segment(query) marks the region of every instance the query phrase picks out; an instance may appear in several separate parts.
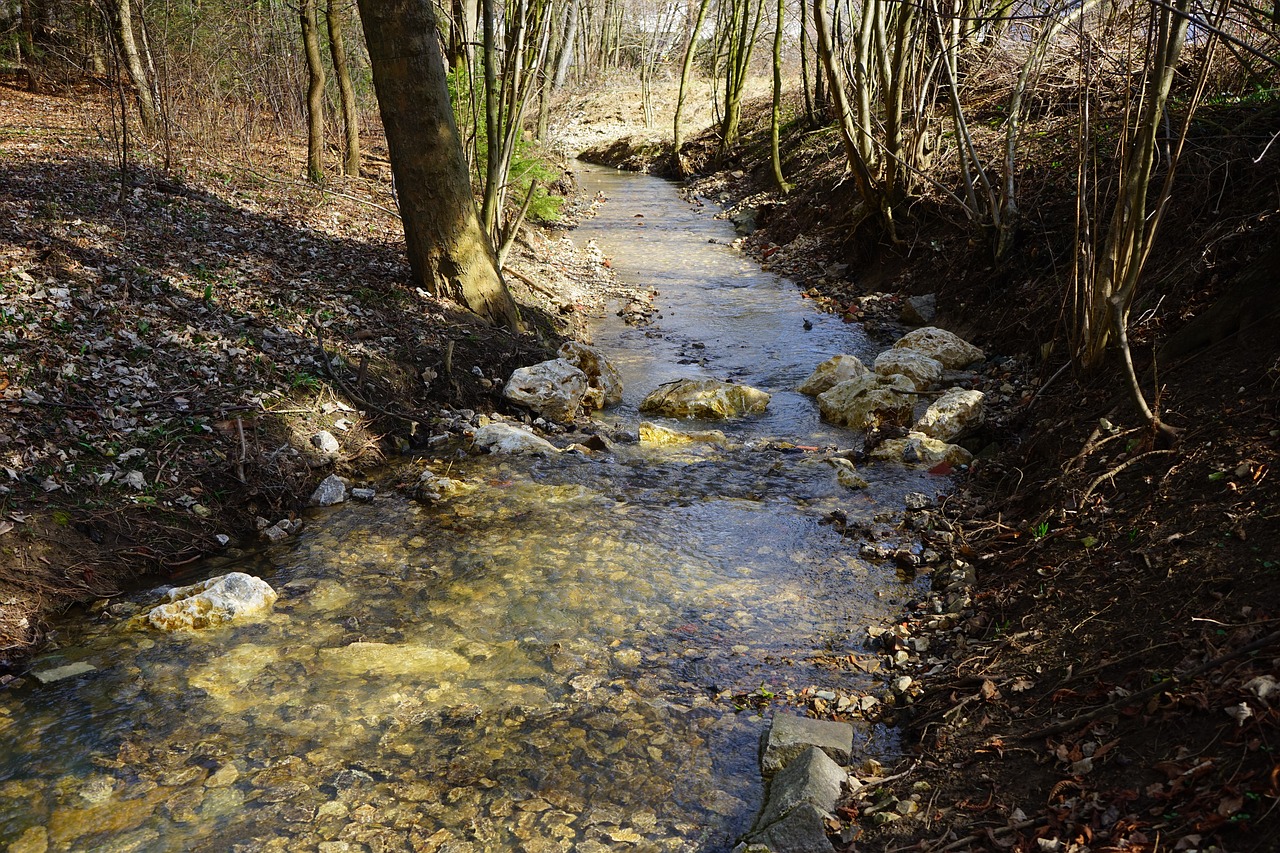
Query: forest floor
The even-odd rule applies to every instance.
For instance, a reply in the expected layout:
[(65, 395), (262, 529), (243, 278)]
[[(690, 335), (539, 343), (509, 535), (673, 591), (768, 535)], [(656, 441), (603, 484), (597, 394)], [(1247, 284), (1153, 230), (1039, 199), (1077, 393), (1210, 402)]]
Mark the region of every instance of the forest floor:
[[(0, 674), (45, 639), (46, 616), (76, 602), (112, 595), (138, 577), (159, 578), (256, 533), (262, 522), (295, 517), (319, 479), (336, 472), (361, 486), (388, 454), (423, 446), (431, 435), (468, 428), (478, 413), (504, 408), (500, 389), (513, 368), (544, 359), (563, 338), (582, 336), (586, 314), (599, 309), (617, 285), (598, 253), (581, 250), (560, 232), (528, 227), (507, 261), (509, 284), (533, 333), (518, 337), (482, 324), (410, 284), (383, 138), (368, 133), (361, 177), (332, 177), (320, 188), (298, 179), (305, 151), (277, 140), (179, 139), (165, 170), (163, 148), (143, 146), (131, 153), (130, 178), (121, 190), (117, 122), (103, 93), (88, 88), (43, 96), (2, 84), (0, 107), (0, 433)], [(324, 431), (338, 438), (337, 453), (316, 448), (310, 438)], [(570, 204), (564, 222), (579, 214)]]
[[(900, 225), (900, 245), (870, 238), (841, 215), (856, 205), (834, 134), (809, 134), (799, 119), (786, 126), (784, 167), (795, 188), (785, 197), (772, 190), (768, 156), (768, 104), (759, 100), (747, 111), (745, 140), (728, 164), (715, 164), (715, 135), (706, 132), (686, 148), (705, 170), (687, 181), (687, 194), (721, 203), (728, 218), (749, 214), (758, 230), (738, 243), (768, 267), (792, 278), (820, 306), (882, 333), (895, 327), (898, 307), (911, 295), (935, 294), (939, 324), (985, 347), (990, 365), (1007, 381), (982, 434), (970, 438), (980, 457), (926, 524), (926, 539), (976, 571), (959, 624), (938, 618), (934, 594), (912, 604), (870, 644), (887, 656), (906, 650), (911, 683), (885, 718), (899, 724), (905, 752), (896, 766), (865, 768), (864, 789), (850, 796), (830, 830), (837, 849), (889, 851), (1275, 850), (1280, 820), (1280, 486), (1271, 469), (1280, 438), (1280, 356), (1274, 296), (1248, 301), (1235, 279), (1251, 270), (1274, 284), (1280, 216), (1274, 193), (1277, 165), (1260, 158), (1227, 184), (1213, 184), (1218, 137), (1197, 138), (1149, 274), (1161, 293), (1143, 299), (1130, 332), (1139, 369), (1150, 384), (1154, 352), (1171, 338), (1194, 343), (1160, 351), (1158, 404), (1164, 420), (1182, 431), (1174, 448), (1160, 446), (1135, 412), (1115, 366), (1091, 376), (1073, 373), (1064, 354), (1062, 269), (1069, 269), (1072, 188), (1049, 145), (1031, 147), (1021, 176), (1024, 210), (1035, 211), (1011, 257), (997, 268), (984, 242), (925, 197)], [(670, 149), (647, 143), (598, 147), (587, 158), (662, 173), (669, 169)], [(1194, 323), (1243, 293), (1247, 307), (1226, 324)], [(814, 697), (801, 697), (811, 715), (842, 718)], [(1251, 114), (1213, 116), (1219, 127), (1242, 127)], [(1052, 116), (1031, 137), (1053, 140)]]
[[(787, 199), (770, 192), (760, 135), (750, 136), (730, 169), (700, 176), (689, 191), (755, 214), (760, 228), (742, 247), (797, 282), (824, 309), (890, 327), (904, 295), (936, 293), (939, 324), (982, 344), (1010, 389), (982, 456), (929, 523), (952, 557), (977, 569), (960, 624), (939, 625), (926, 599), (907, 609), (878, 642), (886, 654), (909, 647), (911, 686), (896, 703), (906, 753), (847, 802), (832, 838), (857, 850), (1274, 850), (1280, 789), (1277, 672), (1280, 659), (1280, 504), (1271, 468), (1280, 433), (1280, 344), (1264, 315), (1173, 364), (1160, 364), (1160, 409), (1183, 434), (1176, 448), (1157, 447), (1132, 413), (1114, 373), (1082, 378), (1064, 367), (1052, 274), (1066, 243), (1052, 224), (1070, 204), (1033, 151), (1024, 204), (1047, 220), (999, 270), (967, 231), (922, 202), (901, 247), (870, 241), (841, 216), (854, 205), (833, 135), (789, 132), (788, 174), (800, 185)], [(39, 97), (0, 87), (0, 485), (0, 658), (17, 656), (41, 639), (49, 607), (111, 594), (139, 574), (162, 575), (255, 531), (255, 519), (292, 516), (317, 480), (336, 470), (360, 485), (389, 453), (469, 422), (476, 412), (501, 408), (500, 383), (512, 368), (538, 359), (611, 292), (607, 269), (569, 241), (533, 229), (512, 260), (511, 286), (540, 334), (519, 338), (474, 323), (409, 284), (384, 155), (372, 138), (367, 173), (314, 187), (299, 181), (300, 150), (263, 141), (251, 152), (194, 140), (163, 170), (163, 150), (144, 150), (122, 195), (107, 101), (89, 91)], [(1145, 307), (1132, 341), (1143, 367), (1158, 343), (1208, 308), (1277, 235), (1276, 203), (1239, 176), (1219, 205), (1170, 217), (1158, 263), (1168, 298)], [(570, 102), (561, 140), (569, 149), (652, 127), (637, 119), (638, 97), (599, 92)], [(603, 134), (585, 122), (608, 104), (627, 103)], [(322, 429), (340, 439), (336, 459), (309, 442)], [(636, 162), (662, 154), (646, 141)], [(764, 111), (757, 106), (747, 123), (759, 130)]]

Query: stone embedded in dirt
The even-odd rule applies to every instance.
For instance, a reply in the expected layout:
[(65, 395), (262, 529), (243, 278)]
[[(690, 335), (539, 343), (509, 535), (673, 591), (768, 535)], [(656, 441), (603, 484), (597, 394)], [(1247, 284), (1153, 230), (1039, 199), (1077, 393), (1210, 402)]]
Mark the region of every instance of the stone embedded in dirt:
[(768, 393), (751, 387), (712, 379), (680, 379), (660, 385), (642, 401), (639, 410), (677, 418), (725, 419), (746, 415), (763, 413), (772, 397)]
[(946, 369), (958, 369), (985, 358), (983, 351), (965, 341), (953, 333), (939, 328), (926, 326), (910, 332), (894, 343), (893, 348), (913, 350), (941, 362)]
[(949, 441), (969, 430), (981, 425), (984, 418), (984, 392), (970, 389), (952, 388), (932, 403), (921, 418), (916, 423), (913, 429), (930, 437), (945, 441)]
[(527, 430), (503, 423), (492, 423), (478, 429), (474, 437), (474, 445), (492, 453), (553, 455), (559, 452), (557, 448), (549, 442)]
[(936, 295), (932, 293), (907, 297), (903, 302), (899, 318), (905, 323), (913, 325), (923, 325), (933, 322), (936, 316)]
[(661, 446), (695, 443), (726, 444), (728, 440), (724, 433), (718, 430), (692, 431), (679, 431), (646, 421), (641, 423), (639, 427), (639, 439), (642, 444)]
[(923, 510), (932, 505), (933, 501), (926, 495), (916, 492), (911, 492), (904, 495), (904, 505), (906, 509), (913, 511), (918, 511)]
[(503, 396), (510, 401), (527, 408), (552, 421), (567, 422), (572, 420), (583, 402), (588, 390), (588, 375), (565, 358), (558, 358), (514, 370), (503, 390)]
[(48, 669), (34, 671), (30, 674), (41, 684), (48, 684), (96, 671), (96, 667), (84, 661), (79, 661)]
[(757, 828), (766, 827), (781, 819), (802, 804), (809, 804), (824, 812), (833, 811), (840, 797), (843, 785), (847, 776), (846, 772), (820, 749), (811, 746), (786, 765), (771, 781), (767, 801), (755, 824)]
[(851, 461), (842, 457), (832, 457), (826, 460), (836, 471), (838, 485), (851, 489), (864, 489), (868, 487), (868, 482), (858, 474), (855, 467)]
[(588, 387), (583, 400), (585, 405), (598, 410), (619, 403), (622, 398), (623, 386), (619, 372), (597, 349), (577, 341), (567, 341), (558, 350), (558, 356), (583, 372), (587, 376)]
[(766, 777), (772, 776), (810, 747), (818, 747), (837, 763), (847, 764), (852, 753), (854, 729), (849, 723), (813, 719), (780, 712), (773, 717), (769, 730), (762, 735), (761, 765), (762, 771)]
[(166, 595), (168, 602), (154, 607), (146, 617), (152, 626), (164, 631), (197, 630), (239, 621), (256, 616), (270, 609), (279, 596), (264, 580), (239, 572), (232, 572), (200, 583), (169, 590)]
[(913, 383), (904, 376), (884, 377), (870, 374), (839, 383), (816, 397), (823, 420), (838, 425), (859, 429), (882, 426), (888, 424), (904, 425), (910, 422), (915, 402)]
[(828, 815), (817, 807), (806, 803), (797, 807), (781, 820), (751, 835), (734, 849), (734, 853), (755, 853), (762, 850), (772, 853), (812, 853), (833, 847), (826, 835), (825, 821)]
[(890, 461), (896, 461), (933, 467), (943, 462), (953, 465), (968, 465), (972, 460), (972, 454), (965, 448), (929, 437), (922, 433), (912, 431), (904, 438), (886, 440), (880, 443), (871, 453), (872, 458)]
[(346, 484), (336, 475), (328, 475), (318, 486), (312, 494), (309, 501), (309, 505), (323, 507), (335, 505), (343, 502), (346, 498)]
[(891, 349), (883, 352), (875, 359), (874, 368), (876, 374), (887, 377), (898, 375), (904, 376), (911, 381), (915, 391), (926, 391), (941, 380), (944, 370), (942, 363), (921, 353), (906, 349)]
[(797, 391), (804, 394), (815, 396), (829, 390), (841, 382), (868, 375), (871, 371), (854, 355), (835, 355), (818, 365), (813, 372), (797, 387)]
[(321, 431), (311, 436), (310, 443), (319, 451), (328, 456), (336, 456), (340, 451), (340, 443), (333, 434), (327, 431)]

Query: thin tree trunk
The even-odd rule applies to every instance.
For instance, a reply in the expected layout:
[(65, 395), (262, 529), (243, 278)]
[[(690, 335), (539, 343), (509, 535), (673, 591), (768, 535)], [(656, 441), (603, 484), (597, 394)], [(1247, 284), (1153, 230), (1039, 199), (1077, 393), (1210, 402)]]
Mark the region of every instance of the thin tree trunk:
[(326, 17), (329, 38), (330, 52), (341, 101), (345, 147), (343, 165), (344, 173), (350, 176), (360, 176), (361, 154), (358, 112), (342, 32), (342, 15), (339, 0), (327, 0)]
[(439, 45), (435, 12), (430, 0), (358, 0), (405, 231), (408, 256), (415, 282), (434, 294), (456, 302), (492, 322), (517, 330), (521, 329), (520, 315), (499, 273), (494, 249), (479, 219), (449, 95), (444, 58)]
[(144, 132), (151, 136), (160, 133), (160, 107), (154, 97), (154, 93), (149, 81), (135, 40), (131, 4), (132, 0), (116, 0), (113, 6), (115, 33), (124, 62), (126, 72), (134, 89)]
[(309, 181), (319, 183), (323, 181), (324, 109), (323, 99), (325, 79), (319, 44), (316, 0), (302, 0), (300, 11), (301, 34), (308, 71), (307, 108), (308, 130), (308, 153), (306, 174)]
[(773, 82), (770, 136), (771, 163), (774, 182), (779, 192), (786, 195), (791, 188), (783, 176), (780, 153), (780, 114), (782, 87), (782, 47), (785, 0), (778, 0), (776, 8), (776, 17), (772, 58)]
[(711, 0), (700, 0), (695, 22), (690, 33), (684, 56), (673, 125), (673, 154), (678, 174), (683, 178), (689, 171), (681, 152), (683, 141), (681, 121), (683, 110), (687, 95), (689, 81), (695, 57), (698, 38)]

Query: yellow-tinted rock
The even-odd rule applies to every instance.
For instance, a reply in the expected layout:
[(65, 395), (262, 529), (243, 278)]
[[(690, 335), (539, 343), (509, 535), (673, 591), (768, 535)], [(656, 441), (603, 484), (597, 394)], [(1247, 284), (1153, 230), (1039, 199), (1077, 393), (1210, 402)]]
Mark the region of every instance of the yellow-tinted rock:
[(151, 625), (163, 631), (198, 630), (255, 617), (268, 611), (277, 599), (277, 594), (264, 580), (239, 572), (233, 572), (198, 584), (172, 589), (167, 593), (168, 603), (157, 606), (149, 612), (147, 618)]
[(48, 849), (48, 833), (44, 827), (31, 827), (26, 830), (6, 848), (7, 853), (45, 853)]
[(648, 422), (641, 422), (639, 429), (639, 435), (641, 443), (661, 446), (695, 443), (725, 444), (727, 439), (724, 433), (718, 430), (698, 431), (679, 431)]
[(680, 379), (660, 385), (643, 400), (640, 406), (641, 411), (679, 418), (724, 419), (764, 412), (772, 397), (767, 393), (751, 387), (709, 379)]
[(320, 650), (320, 661), (326, 669), (352, 675), (366, 674), (381, 675), (420, 675), (448, 671), (459, 672), (469, 668), (469, 663), (465, 657), (454, 652), (415, 644), (392, 644), (373, 642), (356, 642), (345, 646)]
[(871, 371), (855, 356), (849, 355), (837, 355), (821, 363), (797, 388), (800, 393), (815, 396), (829, 390), (841, 382), (865, 376)]

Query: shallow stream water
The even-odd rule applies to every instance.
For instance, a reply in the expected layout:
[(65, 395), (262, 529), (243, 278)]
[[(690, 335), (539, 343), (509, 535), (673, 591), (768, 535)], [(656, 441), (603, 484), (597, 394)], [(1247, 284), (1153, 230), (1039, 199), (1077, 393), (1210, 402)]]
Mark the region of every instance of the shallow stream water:
[(807, 686), (873, 689), (868, 677), (825, 671), (805, 662), (814, 652), (857, 650), (862, 628), (914, 591), (889, 569), (859, 561), (856, 544), (819, 522), (837, 508), (855, 521), (900, 508), (905, 491), (928, 489), (921, 475), (896, 466), (864, 470), (872, 488), (854, 493), (837, 486), (831, 466), (789, 444), (849, 447), (855, 435), (820, 424), (814, 402), (790, 390), (821, 360), (838, 353), (873, 354), (857, 327), (811, 310), (795, 289), (727, 247), (733, 228), (679, 199), (666, 181), (584, 166), (582, 184), (611, 199), (576, 237), (596, 240), (622, 277), (659, 290), (654, 324), (631, 328), (610, 314), (594, 328), (595, 342), (623, 371), (626, 398), (604, 418), (634, 431), (639, 399), (660, 382), (685, 375), (733, 379), (774, 393), (768, 414), (730, 424), (667, 424), (724, 430), (728, 443), (661, 448), (627, 443), (592, 457), (455, 459), (432, 467), (475, 488), (435, 507), (383, 492), (374, 503), (312, 512), (302, 533), (280, 545), (202, 565), (193, 579), (235, 569), (265, 577), (281, 594), (272, 616), (251, 624), (193, 634), (162, 634), (130, 624), (127, 614), (155, 603), (155, 593), (140, 592), (95, 618), (61, 625), (61, 647), (34, 663), (37, 670), (83, 661), (94, 669), (75, 678), (0, 692), (0, 842), (11, 851), (464, 851), (727, 850), (750, 824), (763, 797), (755, 749), (767, 721), (733, 703), (734, 694)]

